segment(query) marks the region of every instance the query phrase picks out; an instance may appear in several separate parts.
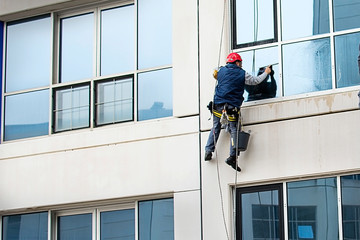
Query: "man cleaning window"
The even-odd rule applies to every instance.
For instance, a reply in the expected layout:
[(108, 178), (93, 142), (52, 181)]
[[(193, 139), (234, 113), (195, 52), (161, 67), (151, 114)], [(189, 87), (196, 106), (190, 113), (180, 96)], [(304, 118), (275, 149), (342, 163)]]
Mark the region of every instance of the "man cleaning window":
[(212, 159), (212, 152), (214, 152), (216, 143), (218, 139), (221, 128), (221, 115), (215, 114), (224, 112), (229, 116), (228, 129), (231, 135), (230, 142), (230, 156), (226, 159), (226, 163), (236, 170), (241, 171), (240, 167), (237, 166), (236, 159), (237, 154), (236, 151), (236, 147), (234, 143), (238, 132), (238, 120), (240, 109), (244, 99), (243, 97), (245, 84), (250, 85), (255, 85), (261, 83), (271, 72), (270, 67), (266, 67), (264, 72), (260, 75), (255, 77), (246, 72), (242, 68), (242, 59), (240, 55), (236, 53), (230, 53), (227, 57), (227, 62), (226, 66), (220, 68), (220, 69), (216, 75), (214, 75), (218, 82), (215, 90), (215, 94), (212, 108), (213, 116), (213, 125), (205, 149), (205, 161), (208, 161)]

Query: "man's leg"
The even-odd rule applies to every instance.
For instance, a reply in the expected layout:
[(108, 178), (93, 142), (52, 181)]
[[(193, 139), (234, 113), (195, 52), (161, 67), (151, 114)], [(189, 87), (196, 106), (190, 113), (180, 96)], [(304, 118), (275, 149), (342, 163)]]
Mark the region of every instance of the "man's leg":
[(220, 118), (219, 118), (214, 115), (213, 116), (213, 126), (209, 135), (207, 143), (205, 147), (205, 159), (206, 161), (211, 160), (212, 156), (212, 152), (214, 152), (216, 145), (217, 139), (218, 141), (220, 130), (221, 132), (221, 127)]
[(226, 163), (236, 170), (239, 171), (241, 171), (240, 167), (237, 166), (236, 161), (239, 152), (238, 150), (238, 154), (236, 154), (237, 146), (236, 147), (237, 142), (238, 132), (241, 130), (239, 129), (238, 128), (238, 121), (231, 121), (229, 122), (230, 140), (230, 156), (227, 158)]

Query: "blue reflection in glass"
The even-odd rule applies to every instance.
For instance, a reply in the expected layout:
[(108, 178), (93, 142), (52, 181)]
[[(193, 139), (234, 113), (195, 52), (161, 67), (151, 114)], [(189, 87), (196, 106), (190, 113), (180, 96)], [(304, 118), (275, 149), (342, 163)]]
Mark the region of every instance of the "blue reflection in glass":
[(51, 54), (51, 17), (43, 17), (41, 18), (36, 18), (31, 20), (11, 23), (8, 24), (7, 29), (6, 62), (6, 84), (5, 91), (9, 92), (39, 87), (47, 86), (50, 84)]
[(330, 38), (325, 38), (311, 41), (307, 41), (293, 44), (283, 45), (283, 73), (284, 95), (286, 96), (317, 91), (332, 89), (331, 65), (330, 48)]
[(295, 4), (293, 0), (281, 0), (282, 32), (282, 39), (285, 40), (309, 36), (326, 33), (329, 33), (330, 29), (329, 18), (329, 0), (305, 0), (301, 1), (301, 4)]
[(166, 240), (174, 240), (174, 212), (173, 199), (164, 199), (160, 200), (147, 201), (139, 202), (139, 240), (159, 240), (157, 239)]
[(7, 96), (5, 98), (5, 123), (4, 140), (12, 140), (43, 135), (47, 135), (49, 131), (49, 90), (44, 90), (40, 91), (37, 91), (13, 95)]
[(127, 209), (125, 210), (119, 210), (115, 211), (101, 212), (100, 221), (100, 240), (107, 240), (111, 239), (122, 240), (135, 240), (135, 209)]
[(126, 79), (117, 80), (106, 82), (98, 83), (97, 87), (96, 120), (98, 125), (123, 121), (133, 120), (133, 78), (128, 78)]
[(67, 82), (91, 78), (93, 75), (93, 66), (94, 44), (94, 14), (92, 13), (61, 19), (61, 33), (60, 31), (61, 38), (60, 57), (61, 57), (60, 64), (60, 82)]
[(56, 91), (55, 116), (55, 132), (69, 130), (80, 128), (89, 127), (90, 102), (89, 97), (89, 86), (85, 85), (87, 86), (73, 87)]
[(251, 101), (269, 98), (280, 96), (281, 90), (279, 83), (280, 76), (278, 63), (279, 61), (278, 47), (271, 47), (257, 50), (253, 50), (245, 52), (240, 53), (243, 60), (243, 69), (250, 74), (254, 76), (258, 75), (259, 69), (265, 66), (272, 64), (273, 66), (274, 76), (273, 78), (269, 77), (264, 82), (259, 85), (251, 86), (245, 86), (244, 98), (247, 101)]
[[(263, 0), (259, 2), (252, 0), (236, 0), (236, 24), (237, 44), (242, 44), (259, 41), (271, 39), (275, 39), (274, 18), (274, 13), (275, 9), (273, 0)], [(246, 24), (244, 24), (244, 20), (246, 20)]]
[(138, 120), (144, 120), (172, 116), (173, 112), (172, 87), (172, 68), (162, 70), (154, 71), (138, 74)]
[(323, 179), (319, 179), (287, 183), (288, 210), (289, 239), (302, 239), (301, 237), (305, 238), (312, 235), (317, 239), (337, 240), (339, 235), (338, 230), (338, 219), (337, 196), (337, 183), (336, 178), (327, 178)]
[(159, 66), (172, 64), (172, 0), (139, 0), (138, 3), (138, 69), (144, 69)]
[(336, 71), (336, 75), (337, 87), (343, 87), (352, 86), (360, 84), (360, 78), (357, 60), (359, 53), (360, 33), (355, 33), (351, 34), (337, 36), (335, 38), (335, 51)]
[(347, 1), (341, 0), (333, 0), (334, 22), (334, 27), (335, 31), (345, 30), (355, 28), (359, 28), (360, 26), (360, 2), (357, 0), (351, 0)]
[(359, 216), (360, 210), (360, 175), (350, 175), (348, 176), (342, 176), (341, 179), (342, 208), (343, 233), (343, 239), (349, 239), (360, 240), (360, 231), (359, 224), (360, 220)]
[(135, 43), (134, 34), (135, 30), (134, 17), (134, 5), (126, 6), (102, 11), (101, 14), (101, 76), (134, 70), (135, 49)]
[(42, 213), (36, 213), (19, 215), (5, 216), (3, 218), (3, 229), (2, 227), (3, 232), (2, 239), (5, 240), (47, 240), (48, 230), (48, 215), (47, 211)]
[(77, 215), (63, 216), (58, 217), (58, 240), (68, 240), (72, 239), (83, 240), (91, 240), (92, 238), (92, 214), (81, 214)]

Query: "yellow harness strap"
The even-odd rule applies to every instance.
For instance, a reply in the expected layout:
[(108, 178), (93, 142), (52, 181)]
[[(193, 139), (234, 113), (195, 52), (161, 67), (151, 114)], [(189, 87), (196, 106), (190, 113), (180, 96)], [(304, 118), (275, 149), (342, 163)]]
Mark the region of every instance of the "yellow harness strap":
[[(214, 108), (213, 111), (212, 111), (215, 116), (219, 118), (221, 118), (222, 114), (223, 113), (216, 110)], [(228, 115), (228, 120), (231, 121), (237, 121), (237, 118), (233, 115)], [(239, 112), (238, 113), (239, 115)]]

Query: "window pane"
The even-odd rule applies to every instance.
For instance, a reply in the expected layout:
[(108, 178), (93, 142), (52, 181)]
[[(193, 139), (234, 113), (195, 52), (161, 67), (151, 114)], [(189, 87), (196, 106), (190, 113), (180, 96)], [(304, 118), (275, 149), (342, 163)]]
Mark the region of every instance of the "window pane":
[(333, 0), (334, 7), (334, 27), (335, 31), (337, 31), (355, 28), (359, 28), (360, 26), (360, 2), (357, 0)]
[(16, 91), (21, 90), (49, 85), (50, 81), (50, 76), (51, 44), (51, 17), (43, 17), (25, 21), (9, 23), (7, 27), (6, 63), (6, 92)]
[(91, 240), (92, 238), (92, 214), (79, 214), (81, 215), (62, 216), (58, 217), (58, 240)]
[[(265, 40), (271, 40), (276, 38), (276, 28), (275, 30), (274, 25), (276, 6), (273, 0), (264, 0), (260, 1), (256, 0), (235, 0), (236, 40), (236, 44), (239, 45), (249, 43), (257, 42)], [(246, 18), (246, 24), (243, 23)]]
[(134, 70), (135, 48), (134, 30), (135, 32), (134, 5), (122, 7), (102, 11), (101, 14), (101, 76)]
[(126, 79), (116, 80), (108, 82), (98, 83), (97, 86), (97, 101), (96, 105), (97, 119), (97, 123), (98, 125), (123, 121), (133, 120), (133, 78), (128, 78)]
[(274, 73), (273, 77), (269, 77), (258, 85), (251, 85), (253, 86), (245, 85), (244, 97), (247, 101), (262, 100), (260, 99), (272, 98), (280, 95), (279, 79), (279, 68), (278, 61), (279, 63), (278, 51), (278, 47), (273, 47), (271, 48), (266, 48), (258, 50), (254, 50), (240, 53), (243, 60), (243, 69), (248, 72), (252, 75), (256, 76), (264, 71), (264, 67), (272, 64)]
[(172, 64), (172, 0), (139, 0), (138, 3), (138, 69), (142, 69)]
[(341, 183), (342, 205), (342, 210), (343, 232), (343, 240), (359, 240), (360, 238), (360, 175), (351, 175), (349, 176), (345, 176), (341, 177)]
[(155, 71), (144, 73), (138, 74), (138, 120), (144, 120), (172, 116), (173, 112), (172, 91), (172, 69), (167, 69), (163, 70)]
[(163, 199), (161, 200), (147, 201), (139, 202), (139, 240), (156, 240), (160, 239), (163, 240), (174, 240), (174, 214), (173, 199)]
[(336, 73), (337, 87), (343, 87), (352, 86), (360, 84), (360, 78), (357, 60), (359, 53), (359, 49), (360, 33), (355, 33), (351, 34), (337, 36), (335, 38), (335, 51), (336, 69)]
[(105, 212), (101, 212), (100, 221), (100, 240), (108, 240), (112, 239), (121, 240), (135, 240), (135, 209), (128, 209), (126, 210), (122, 210)]
[(245, 193), (241, 194), (241, 219), (242, 239), (260, 239), (280, 239), (281, 234), (280, 213), (279, 194), (279, 190), (271, 190), (269, 191), (261, 191), (257, 192)]
[(2, 239), (5, 240), (47, 240), (48, 230), (48, 215), (47, 211), (42, 213), (38, 213), (18, 215), (6, 216), (3, 217), (3, 229), (2, 227), (3, 232)]
[(288, 222), (289, 240), (296, 239), (322, 239), (333, 240), (338, 239), (338, 221), (337, 198), (337, 193), (336, 178), (327, 178), (325, 179), (319, 179), (288, 183), (287, 186), (288, 208)]
[(93, 75), (93, 66), (94, 32), (94, 17), (92, 13), (61, 19), (61, 50), (60, 82), (68, 82), (78, 80), (91, 78)]
[(331, 66), (330, 47), (330, 40), (327, 38), (310, 41), (307, 41), (293, 44), (283, 45), (283, 73), (284, 95), (286, 96), (330, 89), (332, 88)]
[(5, 97), (5, 125), (4, 140), (12, 140), (43, 135), (47, 135), (49, 131), (49, 90), (43, 90), (41, 91), (37, 91), (9, 96)]
[(55, 132), (69, 130), (80, 128), (89, 127), (89, 113), (90, 109), (89, 90), (89, 86), (82, 86), (80, 87), (72, 87), (68, 89), (56, 90), (55, 116)]
[(281, 0), (282, 32), (282, 36), (283, 40), (285, 40), (309, 36), (326, 33), (329, 33), (330, 29), (329, 20), (329, 0), (304, 0), (297, 4), (292, 0)]

